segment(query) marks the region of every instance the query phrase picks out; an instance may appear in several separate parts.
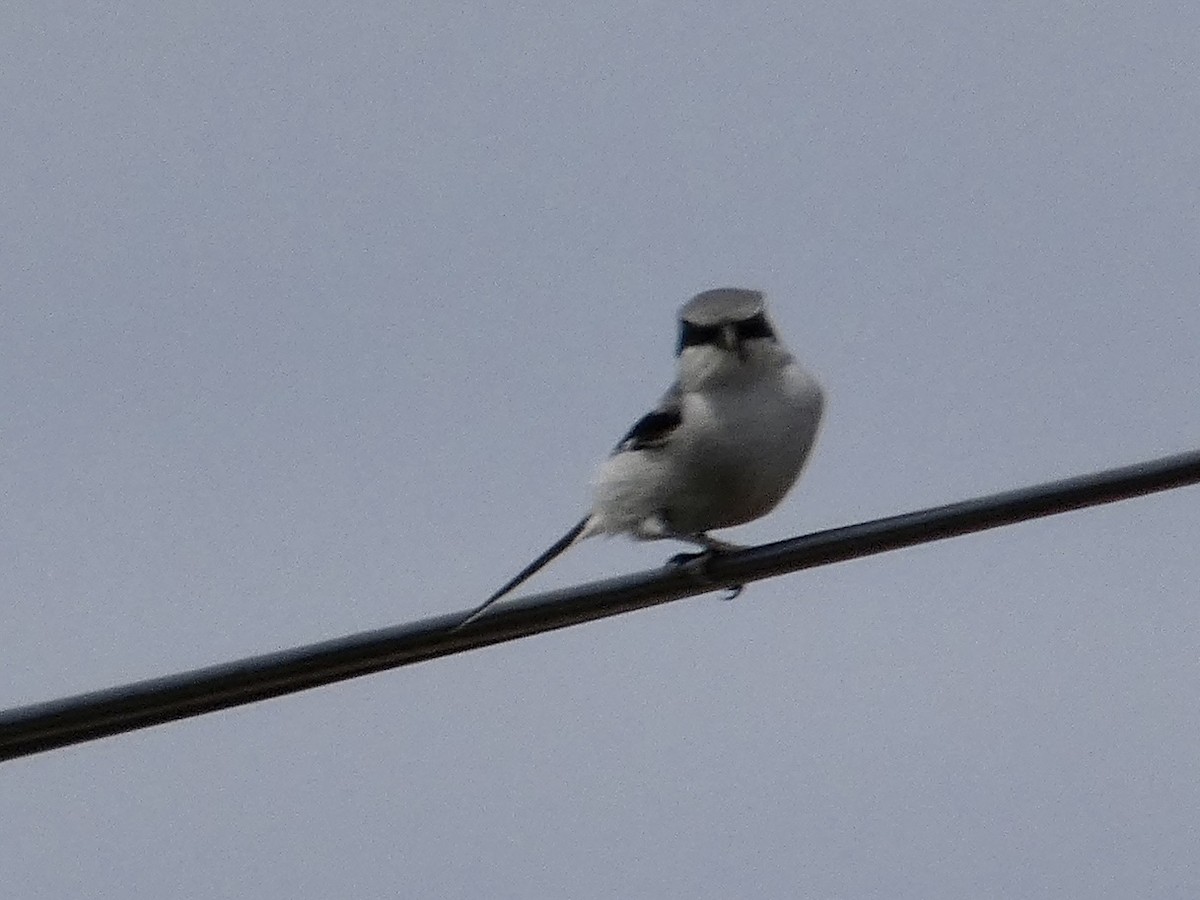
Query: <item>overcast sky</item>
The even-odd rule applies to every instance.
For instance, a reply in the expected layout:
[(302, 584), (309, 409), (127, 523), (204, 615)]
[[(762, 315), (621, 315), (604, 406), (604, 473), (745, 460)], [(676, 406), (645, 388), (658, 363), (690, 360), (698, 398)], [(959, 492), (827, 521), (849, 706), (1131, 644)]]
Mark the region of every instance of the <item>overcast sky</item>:
[[(765, 541), (1200, 447), (1197, 350), (1200, 345), (1200, 7), (1184, 3), (800, 3), (403, 4), (8, 2), (0, 19), (0, 568), (4, 584), (0, 708), (471, 607), (580, 517), (592, 468), (672, 378), (675, 309), (696, 291), (732, 283), (766, 290), (780, 331), (828, 390), (826, 424), (805, 477), (776, 513), (724, 537)], [(754, 584), (734, 604), (707, 597), (0, 765), (0, 879), (5, 897), (447, 897), (1180, 898), (1200, 896), (1200, 492), (1186, 489)], [(530, 584), (533, 591), (656, 566), (681, 547), (616, 540), (586, 543)]]

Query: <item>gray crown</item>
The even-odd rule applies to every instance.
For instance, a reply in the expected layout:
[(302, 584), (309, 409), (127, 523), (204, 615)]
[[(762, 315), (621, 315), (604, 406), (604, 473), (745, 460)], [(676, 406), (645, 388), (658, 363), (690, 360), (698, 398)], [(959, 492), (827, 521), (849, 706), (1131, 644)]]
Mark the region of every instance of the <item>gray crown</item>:
[(680, 319), (697, 326), (709, 326), (745, 320), (763, 311), (764, 305), (764, 295), (761, 291), (739, 288), (718, 288), (699, 293), (683, 306), (680, 312)]

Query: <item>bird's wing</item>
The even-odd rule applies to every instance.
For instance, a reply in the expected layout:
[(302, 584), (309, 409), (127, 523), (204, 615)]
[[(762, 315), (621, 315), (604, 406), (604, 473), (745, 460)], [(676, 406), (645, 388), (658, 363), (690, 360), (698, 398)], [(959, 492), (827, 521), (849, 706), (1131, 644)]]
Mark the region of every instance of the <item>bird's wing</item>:
[(682, 422), (682, 397), (678, 384), (674, 384), (664, 395), (655, 409), (638, 420), (614, 448), (613, 454), (662, 447)]

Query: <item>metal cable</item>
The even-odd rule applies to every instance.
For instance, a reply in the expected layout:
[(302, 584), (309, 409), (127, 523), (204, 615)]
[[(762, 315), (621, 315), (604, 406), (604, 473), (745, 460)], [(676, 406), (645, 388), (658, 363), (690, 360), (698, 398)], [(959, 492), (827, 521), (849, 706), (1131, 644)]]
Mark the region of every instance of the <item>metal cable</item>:
[(692, 567), (658, 569), (526, 597), (499, 605), (460, 629), (463, 611), (190, 671), (0, 712), (0, 761), (312, 688), (334, 682), (623, 613), (710, 591), (810, 568), (1200, 482), (1200, 450), (1137, 464), (820, 532), (714, 557), (701, 573)]

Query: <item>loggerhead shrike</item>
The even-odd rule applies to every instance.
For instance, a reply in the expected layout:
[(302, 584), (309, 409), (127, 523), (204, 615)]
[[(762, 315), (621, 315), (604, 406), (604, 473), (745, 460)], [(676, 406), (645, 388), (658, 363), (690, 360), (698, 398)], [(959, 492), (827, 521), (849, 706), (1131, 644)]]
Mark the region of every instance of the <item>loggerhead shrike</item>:
[(699, 545), (707, 554), (736, 548), (708, 535), (709, 531), (747, 523), (770, 512), (793, 486), (814, 444), (823, 409), (823, 393), (816, 379), (799, 365), (775, 332), (766, 315), (762, 292), (737, 288), (720, 288), (698, 294), (682, 307), (679, 318), (677, 379), (655, 408), (629, 430), (595, 474), (592, 511), (546, 551), (470, 613), (456, 626), (461, 628), (577, 542), (593, 535), (625, 533), (642, 540), (671, 538)]

